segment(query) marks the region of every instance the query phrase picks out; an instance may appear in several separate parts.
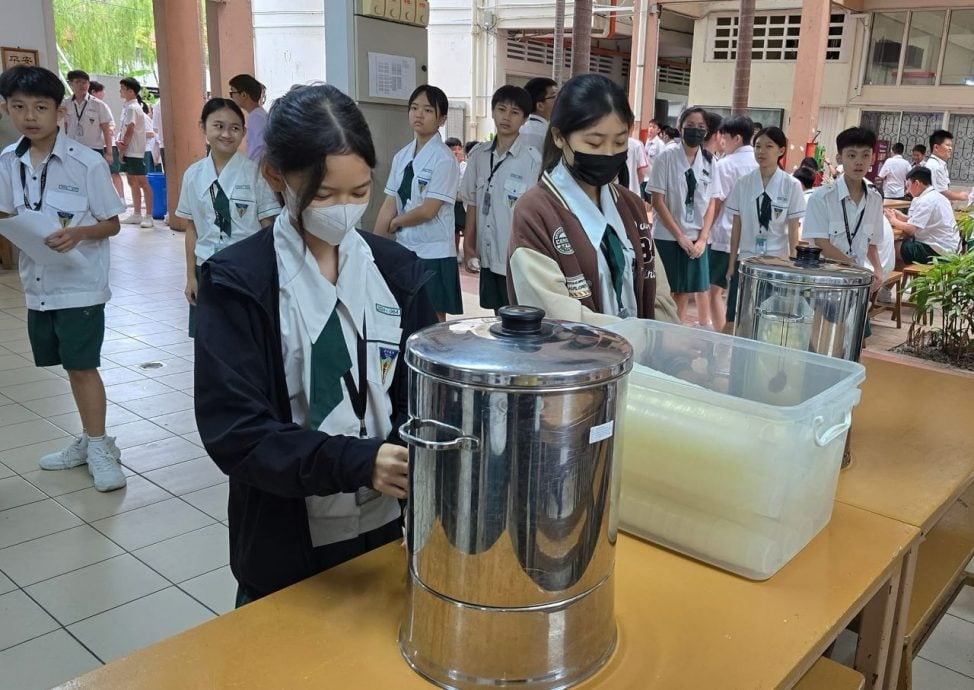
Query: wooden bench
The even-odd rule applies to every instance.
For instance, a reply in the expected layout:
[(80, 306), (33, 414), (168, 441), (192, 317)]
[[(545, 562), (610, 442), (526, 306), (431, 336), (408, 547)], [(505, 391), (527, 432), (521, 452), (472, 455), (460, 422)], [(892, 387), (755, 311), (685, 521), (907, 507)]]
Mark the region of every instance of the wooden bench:
[[(916, 304), (912, 301), (903, 297), (908, 287), (909, 283), (912, 279), (929, 271), (934, 266), (931, 264), (908, 264), (901, 269), (902, 276), (898, 291), (900, 306), (907, 306), (915, 308)], [(928, 322), (925, 315), (921, 320), (924, 325)]]
[(892, 271), (886, 278), (881, 286), (883, 289), (888, 288), (894, 288), (894, 302), (891, 304), (878, 302), (879, 290), (870, 297), (870, 303), (868, 315), (870, 319), (877, 315), (886, 311), (891, 311), (891, 320), (895, 321), (898, 329), (902, 328), (902, 296), (903, 292), (902, 283), (902, 273), (898, 271)]
[(862, 673), (841, 664), (826, 657), (821, 657), (798, 682), (793, 686), (793, 690), (862, 690), (865, 686), (865, 678)]

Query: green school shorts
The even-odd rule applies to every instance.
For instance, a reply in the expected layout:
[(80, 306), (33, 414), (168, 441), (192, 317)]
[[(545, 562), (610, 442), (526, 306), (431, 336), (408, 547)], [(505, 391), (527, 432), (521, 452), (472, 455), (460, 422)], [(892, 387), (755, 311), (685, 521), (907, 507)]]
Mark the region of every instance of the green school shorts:
[(119, 152), (117, 146), (112, 146), (112, 162), (109, 167), (110, 167), (110, 173), (114, 175), (115, 174), (119, 174), (121, 171), (121, 161)]
[(730, 253), (708, 247), (709, 276), (711, 285), (727, 289), (728, 285), (726, 275), (729, 264)]
[(458, 268), (456, 256), (437, 259), (422, 259), (425, 268), (433, 274), (426, 284), (426, 290), (435, 311), (451, 314), (463, 314), (463, 307)]
[(36, 366), (43, 367), (61, 365), (67, 370), (92, 370), (100, 367), (100, 354), (105, 332), (105, 304), (46, 311), (28, 310), (28, 334)]
[(479, 286), (480, 306), (485, 309), (497, 310), (502, 307), (510, 304), (508, 292), (506, 276), (492, 272), (488, 269), (484, 268), (479, 272)]
[(145, 161), (143, 157), (130, 157), (126, 156), (122, 164), (121, 171), (128, 175), (139, 176), (143, 176), (147, 174), (146, 165)]
[(902, 242), (900, 249), (901, 256), (905, 264), (928, 264), (932, 263), (933, 259), (940, 255), (930, 246), (914, 239), (910, 239)]

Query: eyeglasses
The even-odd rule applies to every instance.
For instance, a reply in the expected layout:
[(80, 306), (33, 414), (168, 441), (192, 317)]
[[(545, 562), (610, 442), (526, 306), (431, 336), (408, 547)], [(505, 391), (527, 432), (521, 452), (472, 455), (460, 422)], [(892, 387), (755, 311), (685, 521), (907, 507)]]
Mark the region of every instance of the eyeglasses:
[(230, 89), (229, 94), (231, 97), (237, 95), (238, 95), (242, 92), (239, 91), (231, 90)]

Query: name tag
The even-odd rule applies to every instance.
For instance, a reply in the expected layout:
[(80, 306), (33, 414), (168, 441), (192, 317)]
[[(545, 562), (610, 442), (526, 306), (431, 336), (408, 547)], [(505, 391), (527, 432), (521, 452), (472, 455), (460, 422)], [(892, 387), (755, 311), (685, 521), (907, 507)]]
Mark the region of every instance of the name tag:
[(76, 194), (81, 192), (79, 187), (62, 184), (58, 184), (58, 190)]

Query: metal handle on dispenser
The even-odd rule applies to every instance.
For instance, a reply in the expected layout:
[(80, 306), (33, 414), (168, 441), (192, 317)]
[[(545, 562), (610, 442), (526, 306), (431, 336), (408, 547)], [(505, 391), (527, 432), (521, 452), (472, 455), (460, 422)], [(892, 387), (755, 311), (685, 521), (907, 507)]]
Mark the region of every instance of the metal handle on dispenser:
[(852, 415), (851, 411), (847, 411), (842, 421), (832, 426), (821, 432), (817, 431), (818, 427), (826, 420), (821, 416), (816, 417), (813, 422), (813, 428), (816, 430), (814, 434), (814, 439), (817, 446), (822, 447), (826, 446), (851, 427), (851, 421)]
[[(461, 450), (465, 449), (474, 451), (479, 448), (479, 439), (466, 435), (460, 429), (437, 421), (411, 418), (401, 426), (399, 432), (401, 437), (410, 444), (420, 448), (434, 451)], [(438, 433), (452, 434), (457, 437), (446, 441), (435, 441), (423, 439), (416, 435), (423, 427), (431, 427)]]

